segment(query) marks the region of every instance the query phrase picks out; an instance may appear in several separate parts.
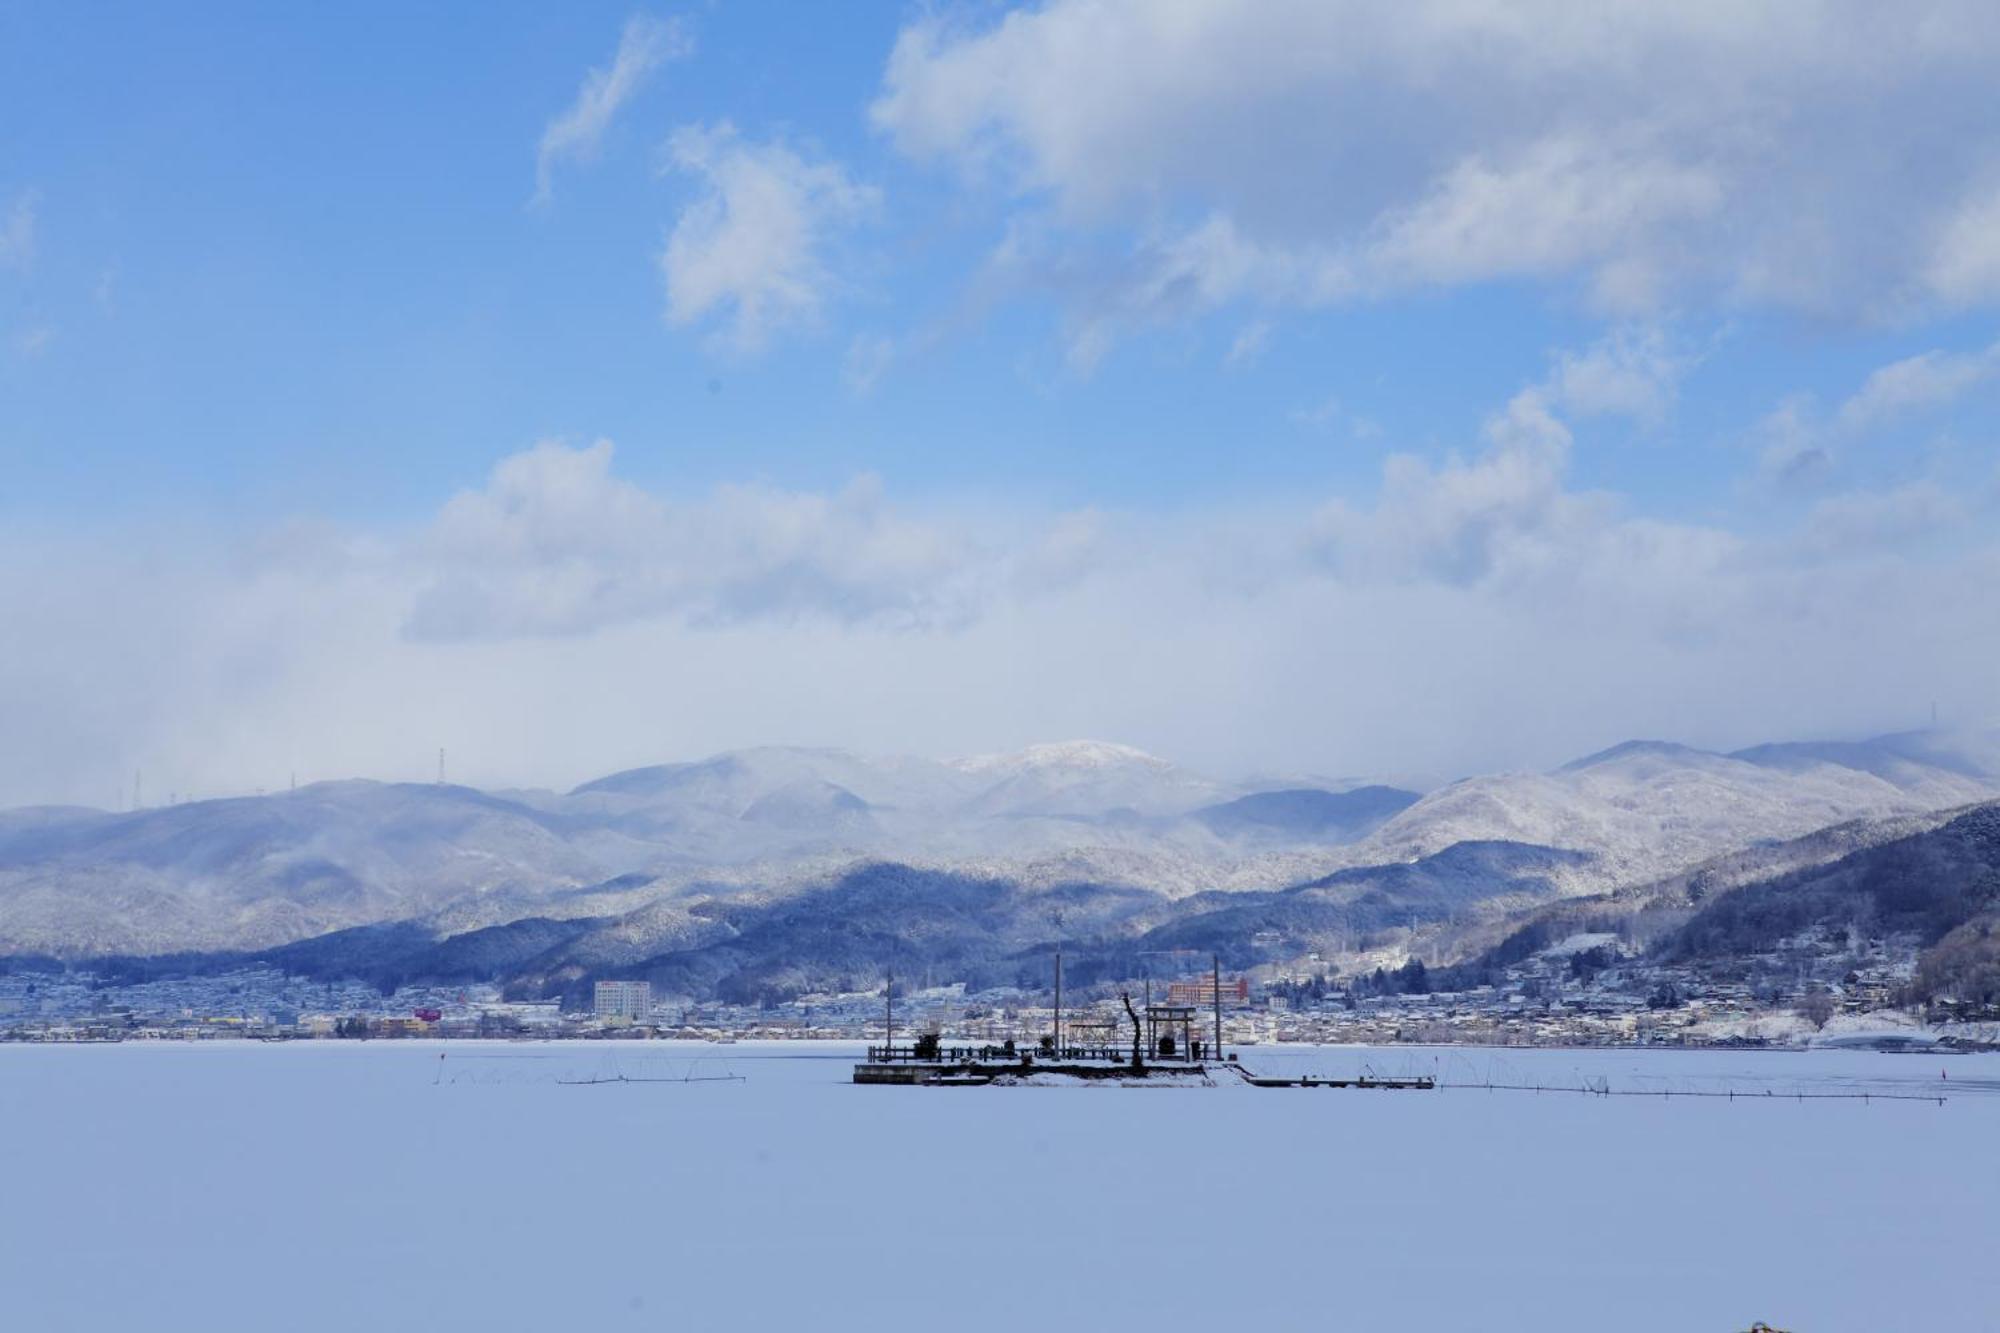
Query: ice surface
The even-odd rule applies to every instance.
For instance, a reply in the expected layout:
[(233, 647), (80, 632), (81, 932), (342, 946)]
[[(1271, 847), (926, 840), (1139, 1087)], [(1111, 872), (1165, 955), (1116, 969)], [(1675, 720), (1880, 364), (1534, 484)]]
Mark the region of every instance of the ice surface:
[[(1474, 1091), (856, 1087), (847, 1082), (855, 1048), (801, 1045), (451, 1044), (391, 1043), (0, 1048), (0, 1329), (435, 1330), (1142, 1327), (1733, 1330), (1760, 1319), (1802, 1331), (2000, 1326), (2000, 1058), (1857, 1053), (1245, 1049), (1244, 1059), (1271, 1073), (1436, 1073), (1448, 1083), (1509, 1082), (1644, 1090), (1944, 1092), (1950, 1102), (1725, 1100)], [(564, 1085), (557, 1080), (621, 1073), (633, 1079), (725, 1073), (745, 1081)]]

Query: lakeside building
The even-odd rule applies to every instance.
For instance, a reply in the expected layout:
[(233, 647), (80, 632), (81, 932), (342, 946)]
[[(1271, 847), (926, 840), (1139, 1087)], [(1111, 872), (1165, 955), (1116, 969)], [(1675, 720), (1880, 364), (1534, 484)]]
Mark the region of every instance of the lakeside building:
[[(1217, 998), (1217, 979), (1212, 976), (1203, 976), (1195, 979), (1171, 981), (1168, 987), (1168, 1003), (1172, 1005), (1201, 1007), (1215, 1005)], [(1221, 980), (1221, 999), (1223, 1003), (1245, 1004), (1249, 998), (1249, 983), (1245, 976)]]
[(652, 1014), (651, 986), (649, 982), (612, 980), (595, 982), (593, 1012), (597, 1018), (639, 1023), (649, 1022)]

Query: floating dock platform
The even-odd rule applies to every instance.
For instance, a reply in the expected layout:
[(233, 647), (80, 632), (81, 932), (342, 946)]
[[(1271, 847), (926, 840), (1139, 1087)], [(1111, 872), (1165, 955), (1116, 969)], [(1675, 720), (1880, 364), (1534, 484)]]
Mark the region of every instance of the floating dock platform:
[(951, 1047), (922, 1042), (912, 1046), (869, 1046), (866, 1059), (853, 1067), (854, 1084), (954, 1087), (977, 1086), (1052, 1078), (1127, 1084), (1214, 1085), (1218, 1079), (1238, 1078), (1251, 1087), (1428, 1090), (1437, 1087), (1432, 1076), (1327, 1078), (1313, 1075), (1288, 1077), (1258, 1075), (1242, 1065), (1233, 1054), (1220, 1061), (1162, 1059), (1135, 1061), (1123, 1050), (1100, 1048), (1066, 1048), (1058, 1054), (1044, 1050), (1017, 1051), (995, 1046)]
[(854, 1066), (853, 1081), (858, 1084), (945, 1086), (976, 1086), (1041, 1076), (1054, 1076), (1093, 1081), (1174, 1080), (1209, 1080), (1208, 1067), (1199, 1061), (1167, 1059), (1135, 1065), (1124, 1051), (1075, 1047), (1056, 1052), (1044, 1049), (1015, 1050), (1009, 1046), (947, 1046), (921, 1039), (914, 1045), (868, 1046), (866, 1060)]
[[(1027, 1047), (1009, 1039), (997, 1045), (946, 1046), (937, 1030), (920, 1033), (907, 1046), (894, 1043), (893, 974), (884, 987), (884, 1044), (868, 1046), (865, 1060), (854, 1067), (855, 1084), (922, 1086), (968, 1086), (1061, 1080), (1161, 1086), (1211, 1086), (1233, 1075), (1252, 1087), (1430, 1090), (1437, 1086), (1432, 1076), (1331, 1078), (1259, 1076), (1246, 1069), (1223, 1048), (1222, 979), (1219, 957), (1212, 957), (1207, 985), (1213, 1020), (1213, 1039), (1197, 1035), (1195, 1005), (1179, 1003), (1154, 1004), (1149, 991), (1142, 1016), (1127, 992), (1119, 995), (1125, 1022), (1113, 1012), (1065, 1022), (1061, 999), (1062, 957), (1059, 947), (1054, 958), (1055, 997), (1053, 1031)], [(1131, 1037), (1129, 1044), (1118, 1039), (1127, 1022)]]

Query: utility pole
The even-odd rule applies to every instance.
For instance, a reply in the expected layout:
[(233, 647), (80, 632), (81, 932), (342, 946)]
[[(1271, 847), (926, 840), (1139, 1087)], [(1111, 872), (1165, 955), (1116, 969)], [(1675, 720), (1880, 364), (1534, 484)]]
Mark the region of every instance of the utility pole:
[(1062, 972), (1062, 957), (1060, 943), (1055, 950), (1054, 969), (1054, 1037), (1055, 1056), (1059, 1061), (1062, 1055), (1061, 1004)]
[(885, 984), (885, 1036), (884, 1059), (890, 1058), (890, 1048), (893, 1044), (893, 969), (889, 969)]
[(1156, 1045), (1157, 1039), (1154, 1026), (1153, 1006), (1151, 988), (1150, 966), (1142, 964), (1147, 1028), (1146, 1041), (1149, 1050), (1157, 1049)]
[(1054, 961), (1054, 1006), (1053, 1039), (1055, 1056), (1060, 1060), (1062, 1053), (1061, 998), (1062, 968), (1062, 931), (1065, 915), (1060, 907), (1049, 911), (1048, 918), (1054, 927), (1056, 935)]

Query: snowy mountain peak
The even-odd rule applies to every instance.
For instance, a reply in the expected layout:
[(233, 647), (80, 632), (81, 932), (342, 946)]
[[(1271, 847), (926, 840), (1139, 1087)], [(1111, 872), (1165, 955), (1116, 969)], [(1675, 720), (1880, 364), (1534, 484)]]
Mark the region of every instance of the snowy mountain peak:
[(976, 756), (950, 761), (951, 766), (963, 772), (994, 775), (1099, 770), (1132, 766), (1163, 770), (1174, 767), (1170, 762), (1130, 746), (1105, 741), (1076, 740), (1032, 745), (1017, 751)]
[(1635, 739), (1626, 741), (1564, 764), (1558, 772), (1570, 773), (1629, 760), (1661, 760), (1676, 763), (1695, 763), (1720, 757), (1711, 752), (1669, 741)]

